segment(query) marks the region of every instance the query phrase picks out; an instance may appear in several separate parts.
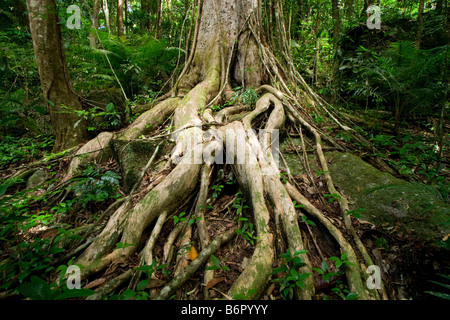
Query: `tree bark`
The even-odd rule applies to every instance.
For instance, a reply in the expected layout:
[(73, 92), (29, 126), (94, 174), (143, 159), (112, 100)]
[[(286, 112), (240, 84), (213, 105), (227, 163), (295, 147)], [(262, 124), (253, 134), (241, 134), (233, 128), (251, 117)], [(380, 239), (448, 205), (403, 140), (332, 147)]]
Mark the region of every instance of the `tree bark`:
[[(80, 118), (74, 111), (78, 111), (82, 110), (81, 104), (71, 84), (66, 62), (64, 49), (62, 45), (61, 31), (58, 22), (55, 0), (27, 0), (27, 4), (29, 15), (30, 28), (32, 37), (35, 56), (44, 96), (48, 104), (51, 120), (55, 134), (55, 140), (53, 152), (58, 152), (75, 146), (87, 138), (86, 126), (84, 118)], [(62, 107), (63, 106), (72, 109), (72, 111)]]
[(340, 17), (339, 13), (338, 0), (332, 0), (332, 16), (334, 28), (333, 29), (333, 50), (335, 54), (335, 56), (338, 48), (338, 42), (340, 35)]
[(419, 4), (418, 13), (417, 23), (418, 28), (416, 41), (416, 45), (417, 49), (420, 49), (421, 47), (423, 31), (424, 17), (423, 15), (424, 11), (424, 6), (425, 2), (424, 0), (420, 0)]
[(117, 35), (120, 37), (124, 35), (124, 0), (118, 0), (117, 3)]
[(90, 33), (90, 45), (91, 47), (95, 47), (97, 43), (97, 37), (96, 33), (98, 29), (98, 19), (100, 7), (100, 1), (102, 0), (94, 0), (93, 7), (92, 17), (91, 22), (91, 29), (92, 29)]
[(106, 27), (108, 31), (108, 33), (111, 33), (110, 19), (109, 15), (108, 0), (102, 0), (103, 12), (105, 17), (105, 21)]
[(155, 25), (155, 36), (157, 39), (161, 39), (162, 35), (161, 25), (162, 21), (162, 7), (163, 3), (162, 0), (157, 0), (157, 9), (156, 13), (157, 15)]

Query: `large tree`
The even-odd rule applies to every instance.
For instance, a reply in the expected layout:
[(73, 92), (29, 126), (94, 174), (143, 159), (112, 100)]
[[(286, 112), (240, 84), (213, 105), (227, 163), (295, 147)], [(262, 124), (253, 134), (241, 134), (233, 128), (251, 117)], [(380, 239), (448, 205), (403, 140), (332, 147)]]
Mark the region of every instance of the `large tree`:
[[(343, 124), (331, 106), (327, 105), (307, 84), (295, 69), (290, 56), (287, 34), (282, 23), (274, 24), (275, 32), (280, 39), (278, 53), (284, 59), (278, 60), (267, 43), (262, 24), (261, 3), (257, 0), (199, 0), (197, 4), (196, 23), (191, 49), (183, 70), (171, 91), (152, 108), (138, 117), (128, 128), (117, 134), (104, 132), (81, 148), (77, 154), (86, 153), (86, 158), (77, 157), (71, 163), (66, 181), (75, 174), (83, 162), (101, 158), (116, 141), (129, 142), (145, 134), (159, 145), (154, 153), (149, 155), (149, 161), (143, 172), (153, 165), (156, 153), (167, 139), (168, 134), (152, 136), (155, 129), (165, 124), (172, 113), (174, 146), (171, 159), (160, 175), (161, 179), (136, 203), (136, 192), (139, 187), (139, 179), (102, 230), (75, 262), (86, 267), (82, 269), (83, 278), (107, 268), (111, 264), (127, 262), (137, 252), (143, 265), (152, 265), (155, 245), (158, 240), (164, 242), (164, 251), (158, 258), (169, 265), (175, 237), (183, 231), (181, 246), (189, 244), (194, 226), (198, 230), (200, 241), (199, 254), (190, 262), (183, 253), (179, 256), (173, 277), (157, 294), (155, 299), (166, 299), (206, 263), (212, 254), (236, 235), (236, 224), (225, 230), (216, 230), (207, 223), (207, 199), (215, 169), (226, 167), (211, 160), (225, 150), (227, 165), (235, 176), (250, 205), (257, 237), (251, 258), (243, 271), (230, 287), (227, 295), (232, 297), (240, 293), (254, 299), (261, 296), (272, 274), (274, 261), (288, 249), (293, 255), (296, 251), (304, 264), (298, 264), (298, 274), (306, 274), (303, 289), (296, 287), (295, 296), (300, 299), (311, 299), (315, 292), (310, 252), (305, 252), (304, 235), (299, 226), (299, 219), (293, 200), (302, 205), (305, 213), (315, 218), (332, 237), (350, 263), (345, 271), (349, 288), (361, 299), (376, 299), (385, 296), (383, 290), (369, 290), (365, 284), (367, 276), (364, 266), (374, 265), (372, 260), (354, 229), (348, 210), (347, 200), (335, 189), (322, 148), (322, 139), (337, 145), (330, 137), (316, 127), (310, 116), (311, 111), (326, 118), (351, 135), (353, 130)], [(340, 227), (339, 223), (327, 216), (304, 196), (293, 180), (282, 181), (272, 150), (273, 134), (287, 127), (287, 123), (294, 128), (301, 128), (312, 137), (328, 191), (337, 200), (345, 231)], [(163, 240), (161, 231), (171, 216), (186, 202), (192, 202), (192, 216), (197, 223), (179, 222)], [(259, 93), (260, 97), (251, 108), (235, 97), (233, 88), (238, 86)], [(115, 279), (105, 288), (116, 288), (121, 282), (131, 279), (131, 269)], [(238, 136), (246, 161), (239, 161), (232, 132)], [(274, 17), (282, 17), (281, 6), (273, 6)], [(204, 270), (204, 284), (212, 279), (211, 270)], [(259, 138), (251, 129), (265, 129)], [(204, 160), (196, 161), (199, 150), (203, 150)], [(99, 298), (109, 291), (105, 289), (93, 298)], [(119, 248), (113, 249), (117, 242), (124, 244)], [(208, 298), (209, 291), (204, 289), (204, 298)], [(214, 106), (224, 106), (220, 111)]]
[(55, 134), (54, 152), (67, 149), (73, 147), (82, 142), (87, 138), (87, 134), (85, 120), (79, 117), (75, 111), (82, 110), (81, 104), (72, 86), (66, 62), (64, 49), (62, 43), (61, 32), (57, 13), (55, 0), (27, 0), (29, 23), (32, 37), (35, 56), (44, 96), (48, 104), (52, 124)]

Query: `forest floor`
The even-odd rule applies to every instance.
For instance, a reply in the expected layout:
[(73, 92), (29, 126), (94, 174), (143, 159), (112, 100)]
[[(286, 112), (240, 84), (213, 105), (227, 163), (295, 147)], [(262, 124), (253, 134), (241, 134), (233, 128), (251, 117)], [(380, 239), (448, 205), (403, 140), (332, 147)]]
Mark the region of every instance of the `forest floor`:
[[(431, 244), (414, 236), (406, 234), (398, 234), (395, 230), (364, 223), (354, 219), (354, 226), (367, 248), (375, 257), (375, 261), (380, 261), (387, 266), (382, 280), (390, 299), (405, 299), (424, 300), (437, 299), (424, 291), (442, 291), (442, 287), (437, 286), (429, 281), (443, 281), (437, 274), (448, 274), (449, 262), (448, 250)], [(66, 210), (61, 207), (56, 219), (59, 228), (49, 228), (41, 222), (22, 232), (14, 239), (3, 239), (0, 261), (7, 259), (17, 247), (13, 244), (20, 242), (31, 243), (37, 239), (51, 239), (60, 232), (60, 228), (82, 228), (94, 223), (101, 225), (107, 222), (112, 211), (107, 215), (102, 214), (115, 202), (116, 197), (88, 203), (85, 207), (78, 207)], [(231, 228), (242, 228), (236, 218), (235, 209), (241, 206), (244, 216), (248, 208), (241, 201), (239, 191), (230, 174), (231, 170), (225, 165), (220, 177), (216, 169), (214, 184), (223, 186), (218, 190), (210, 190), (208, 204), (210, 209), (205, 216), (211, 239)], [(221, 263), (215, 266), (215, 274), (213, 279), (205, 285), (210, 291), (210, 298), (229, 298), (225, 294), (251, 258), (254, 248), (251, 237), (236, 236), (214, 254)], [(400, 163), (407, 163), (410, 169), (417, 170), (423, 161), (420, 152), (422, 145), (408, 149), (411, 153), (403, 154), (398, 150), (403, 150), (406, 136), (422, 137), (422, 141), (426, 146), (426, 138), (434, 138), (427, 127), (412, 125), (402, 131), (403, 142), (390, 134), (380, 133), (374, 136), (384, 138), (377, 147), (381, 153), (390, 155)], [(300, 228), (306, 239), (306, 247), (314, 253), (310, 255), (313, 266), (319, 267), (325, 257), (339, 256), (339, 247), (333, 246), (326, 231), (312, 228), (313, 223), (300, 223)], [(301, 176), (293, 177), (308, 200), (330, 217), (337, 220), (341, 219), (337, 202), (322, 202), (318, 194), (327, 194), (324, 178), (319, 175), (307, 183)], [(139, 258), (137, 253), (126, 263), (113, 263), (104, 271), (89, 277), (83, 285), (87, 289), (97, 289), (109, 281), (130, 269), (139, 267)], [(163, 261), (163, 246), (177, 219), (185, 219), (189, 219), (192, 208), (187, 201), (174, 216), (168, 216), (154, 249), (154, 257), (156, 261)], [(176, 299), (197, 300), (203, 299), (203, 270), (198, 270), (176, 293)], [(339, 299), (339, 284), (342, 283), (343, 275), (332, 276), (329, 282), (323, 280), (317, 272), (315, 275), (316, 299)], [(176, 266), (175, 262), (170, 266), (158, 265), (145, 288), (151, 297), (156, 294), (157, 290), (170, 280), (168, 276)], [(133, 199), (134, 204), (147, 193), (149, 189), (155, 187), (170, 170), (166, 169), (161, 171), (149, 170), (144, 177), (141, 185)], [(45, 164), (40, 167), (51, 175), (53, 181), (61, 180), (66, 173), (70, 160), (64, 157), (60, 160), (49, 165)], [(59, 205), (50, 198), (43, 201), (31, 202), (27, 209), (27, 216), (42, 217), (43, 210), (51, 211)], [(190, 244), (181, 249), (176, 241), (179, 256), (184, 252), (192, 260), (196, 258), (199, 240), (197, 233), (193, 232)], [(441, 186), (447, 186), (450, 179), (450, 173), (447, 168), (450, 161), (450, 154), (445, 150), (441, 161), (444, 166), (439, 175)], [(261, 298), (273, 300), (281, 299), (279, 287), (275, 282), (270, 282)], [(119, 163), (113, 158), (99, 166), (99, 174), (111, 171), (121, 175)], [(0, 171), (0, 179), (4, 179), (17, 169), (14, 168), (28, 166), (31, 162), (21, 162)], [(9, 187), (5, 195), (12, 195), (24, 189), (26, 181)], [(46, 191), (40, 184), (27, 197), (39, 197), (44, 195)], [(55, 282), (58, 276), (54, 273), (48, 273), (48, 282)], [(416, 163), (400, 162), (408, 157), (415, 156)], [(71, 195), (67, 194), (58, 203), (67, 203)], [(126, 195), (119, 186), (117, 190), (118, 195)], [(149, 235), (148, 230), (141, 239), (147, 239)], [(368, 155), (355, 153), (361, 157), (366, 159)], [(351, 142), (346, 142), (350, 149), (354, 147)], [(122, 291), (122, 299), (127, 290), (126, 286)], [(310, 192), (313, 186), (317, 187), (316, 192)], [(275, 265), (283, 263), (281, 257)], [(70, 248), (77, 248), (76, 241)], [(346, 229), (341, 222), (343, 234)], [(385, 242), (378, 242), (379, 238), (385, 239)], [(444, 127), (448, 128), (450, 123), (446, 123)], [(273, 275), (273, 279), (282, 275)], [(424, 176), (424, 182), (429, 182)], [(186, 212), (183, 218), (181, 212)]]

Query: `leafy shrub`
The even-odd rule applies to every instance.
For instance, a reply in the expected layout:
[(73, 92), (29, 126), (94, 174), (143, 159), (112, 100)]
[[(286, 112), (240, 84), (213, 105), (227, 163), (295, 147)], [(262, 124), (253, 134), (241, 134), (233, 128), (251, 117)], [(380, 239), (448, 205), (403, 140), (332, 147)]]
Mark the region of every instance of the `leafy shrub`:
[(18, 162), (27, 161), (41, 157), (45, 151), (50, 151), (54, 143), (53, 136), (45, 135), (40, 135), (35, 138), (17, 138), (7, 135), (1, 139), (0, 144), (0, 168), (4, 168), (10, 165)]
[(117, 191), (119, 184), (120, 175), (112, 171), (108, 171), (101, 173), (99, 168), (92, 165), (83, 170), (83, 177), (74, 179), (74, 184), (70, 187), (76, 195), (76, 202), (84, 208), (92, 202), (101, 202), (111, 198), (119, 197), (121, 195)]
[(296, 287), (300, 288), (304, 291), (304, 280), (311, 275), (308, 273), (298, 273), (299, 268), (305, 266), (305, 264), (299, 255), (306, 253), (306, 250), (299, 250), (292, 254), (289, 248), (285, 253), (281, 255), (284, 261), (280, 268), (275, 268), (272, 273), (273, 275), (277, 274), (281, 274), (282, 276), (276, 279), (271, 282), (280, 283), (280, 289), (281, 297), (285, 300), (289, 299), (293, 300), (294, 290)]

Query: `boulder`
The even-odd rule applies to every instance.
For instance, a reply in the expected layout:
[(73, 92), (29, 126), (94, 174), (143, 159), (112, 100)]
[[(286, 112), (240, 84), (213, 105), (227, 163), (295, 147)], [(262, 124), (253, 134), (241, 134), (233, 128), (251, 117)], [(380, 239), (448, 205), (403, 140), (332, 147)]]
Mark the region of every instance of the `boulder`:
[[(389, 230), (414, 235), (425, 241), (438, 241), (450, 232), (448, 225), (450, 214), (450, 205), (444, 202), (439, 193), (434, 187), (425, 184), (405, 181), (377, 169), (354, 154), (334, 151), (324, 153), (329, 163), (329, 170), (336, 187), (348, 198), (350, 205), (350, 210), (358, 209), (362, 219), (379, 226), (384, 226)], [(305, 172), (302, 159), (294, 153), (283, 154), (293, 175), (301, 175)], [(318, 167), (315, 157), (309, 155), (310, 166), (314, 174)]]

